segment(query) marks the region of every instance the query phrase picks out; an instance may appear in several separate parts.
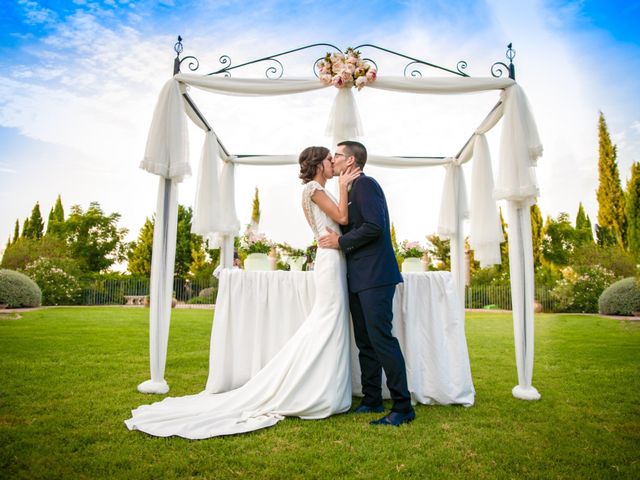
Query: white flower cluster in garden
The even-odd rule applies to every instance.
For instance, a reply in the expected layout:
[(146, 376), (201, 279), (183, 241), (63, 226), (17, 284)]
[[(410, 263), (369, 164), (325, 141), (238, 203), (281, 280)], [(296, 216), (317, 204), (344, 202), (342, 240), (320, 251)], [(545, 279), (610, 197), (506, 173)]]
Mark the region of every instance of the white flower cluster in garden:
[(352, 48), (348, 48), (345, 54), (341, 53), (327, 53), (324, 59), (318, 63), (319, 73), (320, 80), (325, 84), (334, 86), (338, 88), (345, 88), (356, 87), (359, 91), (366, 85), (370, 84), (376, 80), (377, 76), (376, 68), (365, 61), (361, 59), (360, 52), (356, 51)]

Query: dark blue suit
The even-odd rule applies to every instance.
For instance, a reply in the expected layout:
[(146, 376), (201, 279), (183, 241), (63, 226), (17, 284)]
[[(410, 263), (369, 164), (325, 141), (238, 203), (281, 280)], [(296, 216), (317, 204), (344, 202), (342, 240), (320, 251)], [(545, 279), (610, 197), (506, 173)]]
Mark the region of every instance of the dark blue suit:
[(405, 413), (412, 410), (407, 384), (405, 363), (398, 341), (392, 334), (392, 304), (396, 284), (402, 281), (391, 243), (389, 214), (385, 197), (380, 185), (372, 178), (363, 174), (352, 183), (349, 195), (349, 224), (343, 227), (339, 243), (346, 256), (350, 306), (355, 338), (359, 351), (359, 359), (362, 373), (363, 399), (362, 403), (369, 406), (382, 405), (381, 386), (381, 376), (383, 368), (387, 377), (387, 384), (394, 403), (393, 411)]

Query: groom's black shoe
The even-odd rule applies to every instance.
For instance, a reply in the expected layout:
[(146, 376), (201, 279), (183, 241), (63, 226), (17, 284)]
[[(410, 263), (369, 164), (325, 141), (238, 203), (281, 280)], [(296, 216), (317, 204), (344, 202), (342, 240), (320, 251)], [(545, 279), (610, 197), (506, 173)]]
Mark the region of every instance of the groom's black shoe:
[(361, 404), (353, 410), (352, 409), (351, 413), (380, 413), (384, 412), (384, 407), (383, 405), (373, 406), (374, 407), (363, 404)]
[(393, 412), (393, 411), (388, 414), (380, 419), (370, 422), (371, 425), (379, 425), (400, 426), (401, 424), (408, 423), (414, 420), (416, 416), (413, 410), (407, 413)]

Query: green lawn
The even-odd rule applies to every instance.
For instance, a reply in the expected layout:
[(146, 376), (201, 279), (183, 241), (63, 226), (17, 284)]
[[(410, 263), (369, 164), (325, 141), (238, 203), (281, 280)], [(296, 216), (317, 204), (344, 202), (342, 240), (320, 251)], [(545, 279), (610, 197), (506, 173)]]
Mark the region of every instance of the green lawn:
[[(591, 316), (542, 314), (536, 317), (536, 362), (533, 382), (543, 396), (539, 402), (523, 402), (510, 396), (516, 377), (511, 316), (493, 313), (468, 313), (466, 328), (474, 382), (477, 394), (474, 408), (418, 406), (416, 422), (400, 428), (371, 427), (367, 422), (376, 416), (339, 415), (319, 422), (288, 419), (269, 429), (238, 436), (192, 441), (176, 438), (160, 439), (127, 430), (123, 423), (132, 408), (163, 398), (138, 393), (135, 386), (148, 378), (148, 310), (98, 306), (94, 308), (57, 308), (23, 313), (21, 320), (0, 316), (0, 478), (351, 478), (640, 478), (640, 324)], [(173, 313), (166, 376), (174, 397), (202, 390), (206, 381), (212, 311), (178, 310)]]

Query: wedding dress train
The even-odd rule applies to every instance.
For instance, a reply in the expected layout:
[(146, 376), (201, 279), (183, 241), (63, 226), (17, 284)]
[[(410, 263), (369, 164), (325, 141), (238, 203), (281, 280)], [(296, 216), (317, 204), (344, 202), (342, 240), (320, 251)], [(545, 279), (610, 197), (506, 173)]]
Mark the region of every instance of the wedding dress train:
[[(352, 393), (350, 358), (349, 321), (345, 258), (340, 251), (331, 249), (318, 249), (314, 267), (315, 303), (308, 317), (287, 343), (259, 372), (240, 388), (222, 393), (211, 393), (206, 390), (195, 395), (165, 399), (151, 405), (144, 405), (132, 411), (132, 417), (124, 422), (130, 430), (139, 430), (155, 436), (165, 437), (175, 435), (190, 439), (202, 439), (217, 436), (242, 433), (272, 426), (288, 415), (308, 419), (321, 419), (350, 409)], [(339, 227), (310, 199), (313, 192), (323, 187), (313, 180), (304, 186), (303, 207), (316, 239), (329, 227), (339, 233)]]

